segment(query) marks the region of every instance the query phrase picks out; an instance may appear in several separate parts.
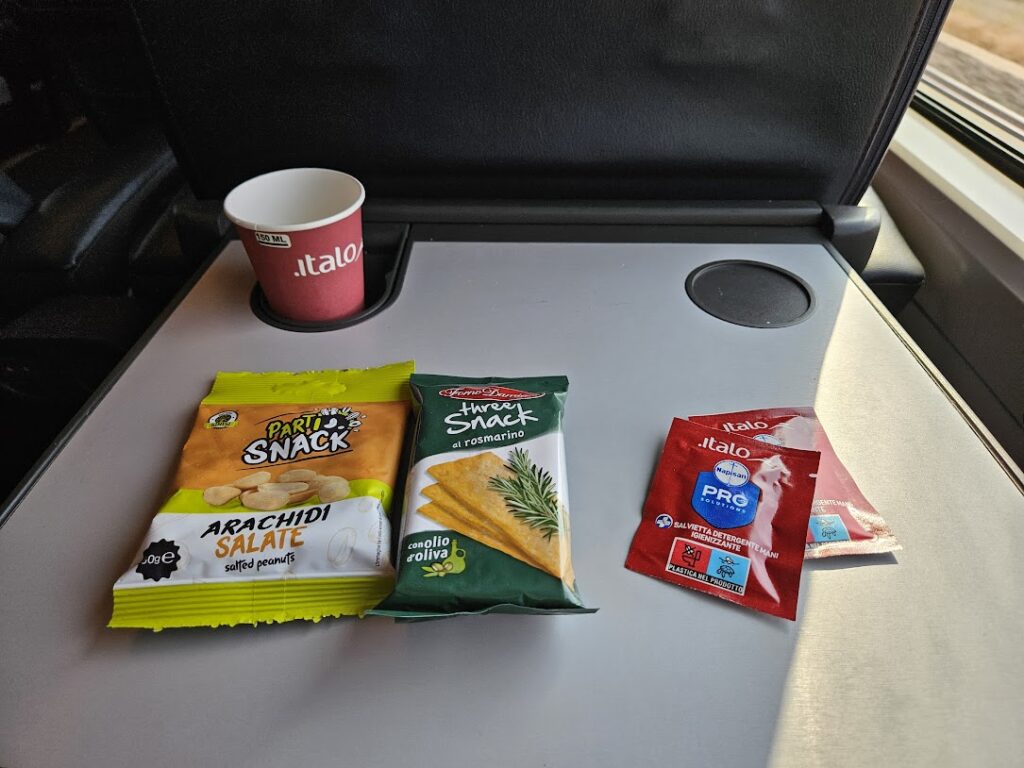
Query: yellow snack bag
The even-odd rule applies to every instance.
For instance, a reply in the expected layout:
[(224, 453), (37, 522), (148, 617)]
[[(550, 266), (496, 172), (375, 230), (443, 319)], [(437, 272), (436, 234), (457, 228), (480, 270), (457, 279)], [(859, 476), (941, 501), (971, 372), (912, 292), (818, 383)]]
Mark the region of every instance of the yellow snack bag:
[(364, 614), (390, 593), (395, 579), (390, 557), (390, 508), (410, 405), (409, 378), (415, 364), (408, 362), (371, 369), (285, 373), (218, 373), (210, 394), (201, 402), (190, 437), (184, 446), (172, 493), (157, 514), (129, 569), (113, 586), (114, 608), (109, 627), (160, 628), (248, 624)]

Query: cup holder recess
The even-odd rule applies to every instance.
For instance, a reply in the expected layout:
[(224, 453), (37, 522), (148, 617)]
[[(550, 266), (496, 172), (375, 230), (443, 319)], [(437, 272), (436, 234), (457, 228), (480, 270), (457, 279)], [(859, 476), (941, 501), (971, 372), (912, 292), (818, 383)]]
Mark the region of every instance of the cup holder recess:
[(250, 305), (257, 318), (271, 326), (285, 330), (300, 332), (317, 332), (337, 330), (353, 326), (382, 311), (394, 301), (401, 286), (407, 259), (408, 224), (375, 223), (363, 222), (364, 254), (365, 308), (355, 315), (335, 321), (309, 323), (288, 319), (278, 314), (271, 309), (259, 284), (253, 287), (250, 297)]
[(814, 296), (810, 287), (799, 277), (781, 268), (766, 263), (744, 260), (726, 260), (707, 263), (697, 268), (686, 278), (685, 289), (690, 299), (701, 309), (711, 315), (726, 322), (752, 328), (776, 328), (792, 326), (806, 319), (814, 308)]

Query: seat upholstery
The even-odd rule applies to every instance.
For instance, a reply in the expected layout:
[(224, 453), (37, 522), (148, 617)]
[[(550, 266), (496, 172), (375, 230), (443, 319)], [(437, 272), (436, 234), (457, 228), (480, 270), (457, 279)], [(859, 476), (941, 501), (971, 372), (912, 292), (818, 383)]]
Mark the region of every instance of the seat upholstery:
[(0, 248), (0, 274), (5, 278), (0, 289), (5, 320), (50, 296), (65, 294), (114, 294), (128, 291), (130, 256), (136, 235), (160, 215), (183, 184), (172, 153), (159, 132), (148, 132), (100, 156), (92, 165), (54, 190), (14, 228)]
[(515, 0), (497, 3), (472, 0), (311, 1), (257, 0), (239, 8), (203, 0), (131, 0), (141, 35), (149, 53), (173, 146), (198, 197), (218, 198), (245, 178), (276, 168), (309, 165), (345, 168), (363, 179), (371, 196), (414, 198), (534, 198), (705, 200), (813, 200), (823, 204), (855, 204), (866, 187), (910, 96), (949, 0), (864, 0), (854, 3), (789, 0), (737, 3), (708, 0), (593, 0), (585, 3)]

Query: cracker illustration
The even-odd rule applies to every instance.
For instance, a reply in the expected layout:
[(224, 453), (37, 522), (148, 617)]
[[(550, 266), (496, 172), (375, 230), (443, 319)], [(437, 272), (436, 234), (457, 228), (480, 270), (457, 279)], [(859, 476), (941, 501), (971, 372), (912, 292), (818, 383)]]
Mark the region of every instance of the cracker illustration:
[(423, 489), (422, 493), (430, 499), (434, 504), (447, 512), (449, 517), (459, 520), (464, 530), (458, 531), (472, 538), (480, 539), (473, 534), (477, 531), (481, 531), (497, 542), (501, 542), (502, 546), (497, 548), (516, 558), (528, 563), (535, 567), (541, 567), (536, 563), (532, 561), (529, 554), (525, 552), (500, 529), (474, 513), (448, 492), (439, 484), (435, 483)]
[(464, 458), (431, 466), (428, 471), (452, 497), (473, 513), (480, 527), (486, 526), (501, 533), (502, 539), (529, 556), (529, 560), (523, 560), (572, 585), (574, 579), (569, 562), (567, 536), (557, 534), (547, 537), (537, 529), (531, 527), (513, 515), (501, 495), (489, 488), (490, 478), (514, 476), (502, 460), (491, 451)]
[(530, 562), (524, 553), (513, 545), (497, 537), (486, 528), (464, 519), (447, 508), (435, 502), (431, 502), (418, 508), (418, 512), (431, 519), (443, 526), (489, 547), (502, 552), (516, 559), (526, 562), (534, 567), (539, 567), (534, 563)]

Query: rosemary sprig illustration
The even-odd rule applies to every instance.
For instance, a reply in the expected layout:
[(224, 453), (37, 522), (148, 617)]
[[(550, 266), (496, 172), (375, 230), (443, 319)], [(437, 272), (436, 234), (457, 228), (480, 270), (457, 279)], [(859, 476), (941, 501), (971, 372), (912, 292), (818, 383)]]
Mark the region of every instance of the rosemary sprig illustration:
[(488, 487), (502, 496), (512, 515), (528, 526), (538, 530), (548, 539), (560, 533), (561, 517), (559, 502), (554, 481), (549, 473), (532, 462), (528, 452), (519, 448), (514, 448), (505, 466), (513, 473), (512, 477), (497, 476), (489, 479)]

